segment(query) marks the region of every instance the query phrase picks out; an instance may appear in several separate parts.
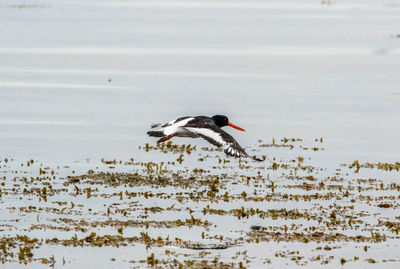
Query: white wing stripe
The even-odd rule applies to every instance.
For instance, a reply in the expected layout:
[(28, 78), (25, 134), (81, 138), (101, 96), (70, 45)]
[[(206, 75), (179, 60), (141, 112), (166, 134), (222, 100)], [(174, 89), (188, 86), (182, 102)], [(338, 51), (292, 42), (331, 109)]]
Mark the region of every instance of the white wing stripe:
[[(223, 138), (221, 133), (213, 131), (213, 130), (206, 128), (187, 127), (183, 127), (183, 129), (185, 129), (190, 132), (197, 134), (204, 137), (208, 137), (206, 139), (213, 144), (216, 144), (223, 147), (225, 153), (232, 156), (243, 157), (247, 157), (247, 155), (243, 149), (242, 150), (240, 146), (232, 137), (232, 141), (225, 141)], [(210, 141), (211, 140), (215, 141), (214, 143)]]
[(187, 127), (183, 127), (186, 129), (194, 133), (200, 134), (208, 137), (212, 139), (223, 146), (225, 148), (226, 146), (230, 146), (222, 139), (222, 136), (218, 133), (214, 131), (207, 128), (203, 128)]
[(172, 124), (170, 125), (165, 127), (164, 132), (165, 135), (170, 135), (175, 133), (179, 131), (179, 127), (186, 125), (187, 123), (195, 118), (191, 117), (184, 120), (182, 120), (176, 123), (173, 123), (175, 120), (169, 122), (168, 124)]

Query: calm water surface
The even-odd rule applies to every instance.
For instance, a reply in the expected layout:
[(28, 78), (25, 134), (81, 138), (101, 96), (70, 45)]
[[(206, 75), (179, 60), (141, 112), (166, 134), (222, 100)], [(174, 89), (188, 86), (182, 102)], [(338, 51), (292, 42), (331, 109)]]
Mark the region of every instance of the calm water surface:
[[(88, 167), (102, 166), (107, 171), (99, 159), (174, 161), (177, 156), (139, 150), (146, 143), (155, 144), (155, 140), (147, 137), (146, 132), (151, 124), (168, 121), (179, 116), (225, 114), (236, 124), (246, 129), (246, 133), (228, 129), (248, 151), (269, 158), (295, 159), (301, 154), (311, 158), (314, 165), (334, 172), (342, 163), (391, 162), (399, 161), (400, 141), (400, 29), (400, 0), (372, 1), (271, 1), (62, 1), (39, 0), (27, 2), (3, 0), (0, 6), (0, 159), (11, 158), (21, 162), (33, 159), (52, 167), (69, 165), (77, 171), (86, 172)], [(286, 151), (280, 148), (259, 148), (259, 143), (270, 143), (283, 137), (300, 138), (312, 147), (314, 140), (323, 138), (323, 150), (316, 153)], [(149, 252), (140, 244), (125, 253), (110, 246), (111, 257), (129, 260), (129, 251), (135, 251), (145, 259)], [(86, 248), (84, 255), (74, 250), (70, 260), (84, 262), (85, 258), (96, 255), (96, 249)], [(191, 143), (200, 148), (208, 145), (205, 141), (177, 138), (174, 143)], [(265, 241), (266, 256), (273, 260), (277, 245)], [(185, 160), (184, 166), (191, 171), (198, 165), (198, 155)], [(336, 258), (355, 246), (351, 245), (331, 252)], [(395, 239), (386, 249), (388, 256), (397, 244)], [(13, 231), (18, 234), (30, 225), (24, 223)], [(399, 176), (381, 176), (386, 183)], [(254, 257), (261, 256), (256, 245), (252, 247)], [(366, 171), (365, 178), (376, 176), (373, 171)], [(235, 253), (238, 249), (229, 249), (221, 256)], [(54, 253), (64, 252), (62, 247), (57, 245)], [(125, 167), (116, 167), (113, 171), (126, 171)], [(6, 204), (4, 208), (15, 202), (11, 198)], [(256, 259), (254, 266), (264, 264)], [(87, 264), (96, 265), (95, 258)], [(21, 207), (29, 202), (21, 200)], [(69, 170), (59, 175), (68, 176)], [(212, 165), (200, 164), (209, 169)], [(275, 264), (285, 265), (286, 260)], [(226, 230), (222, 223), (219, 229)]]

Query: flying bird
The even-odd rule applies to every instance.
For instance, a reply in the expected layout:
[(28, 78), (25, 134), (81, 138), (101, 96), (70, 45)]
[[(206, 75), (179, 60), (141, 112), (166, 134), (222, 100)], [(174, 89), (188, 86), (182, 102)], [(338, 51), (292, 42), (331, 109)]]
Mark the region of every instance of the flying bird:
[(216, 115), (212, 117), (200, 116), (193, 117), (189, 116), (179, 118), (162, 125), (160, 124), (151, 125), (153, 130), (147, 132), (148, 136), (161, 137), (156, 143), (164, 142), (176, 136), (179, 137), (190, 137), (195, 138), (202, 137), (210, 143), (218, 147), (222, 147), (227, 155), (238, 157), (250, 157), (245, 151), (230, 134), (221, 129), (221, 127), (230, 126), (241, 131), (245, 131), (244, 129), (231, 123), (225, 115)]

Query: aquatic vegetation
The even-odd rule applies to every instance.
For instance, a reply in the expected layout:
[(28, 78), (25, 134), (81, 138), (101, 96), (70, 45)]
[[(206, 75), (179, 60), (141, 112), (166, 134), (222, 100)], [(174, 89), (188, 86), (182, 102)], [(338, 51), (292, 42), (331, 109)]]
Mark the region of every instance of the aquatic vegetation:
[(355, 174), (356, 172), (357, 174), (361, 167), (362, 168), (377, 169), (387, 171), (392, 171), (392, 170), (396, 171), (400, 171), (400, 162), (388, 163), (380, 163), (382, 162), (374, 163), (370, 163), (360, 164), (358, 160), (357, 160), (352, 163), (353, 164), (346, 165), (350, 168), (356, 168)]
[[(1, 262), (39, 263), (49, 265), (66, 262), (65, 257), (51, 251), (52, 247), (77, 248), (129, 248), (144, 246), (146, 255), (132, 258), (127, 262), (139, 266), (167, 267), (171, 264), (178, 268), (213, 268), (250, 267), (254, 264), (275, 264), (281, 258), (294, 265), (321, 264), (353, 264), (389, 262), (400, 263), (398, 258), (384, 260), (370, 254), (368, 250), (388, 245), (399, 239), (400, 217), (396, 212), (400, 207), (399, 200), (398, 163), (375, 162), (371, 163), (353, 163), (330, 168), (318, 166), (313, 163), (313, 154), (320, 154), (322, 138), (310, 142), (297, 138), (282, 138), (279, 143), (264, 144), (260, 141), (255, 153), (273, 148), (290, 153), (287, 157), (268, 155), (262, 164), (251, 160), (223, 159), (216, 149), (198, 149), (190, 145), (175, 145), (170, 142), (152, 146), (148, 144), (139, 148), (143, 153), (151, 156), (168, 154), (169, 161), (142, 161), (138, 158), (123, 160), (104, 158), (90, 165), (69, 164), (52, 167), (35, 160), (17, 161), (12, 158), (1, 158), (0, 195), (8, 221), (1, 224), (0, 255)], [(280, 248), (279, 241), (298, 247), (298, 244), (316, 243), (311, 255), (304, 252), (301, 247), (297, 251)], [(331, 255), (332, 250), (361, 245), (364, 247), (355, 248), (353, 256), (339, 256)], [(275, 250), (262, 258), (250, 253), (259, 246), (271, 246)], [(219, 260), (218, 251), (235, 250), (229, 259)], [(42, 249), (49, 249), (49, 255), (45, 257), (35, 254)], [(107, 259), (113, 262), (125, 262), (114, 256)], [(53, 235), (38, 237), (44, 230)], [(365, 176), (366, 171), (376, 171), (372, 176)], [(10, 231), (20, 235), (11, 237)], [(303, 151), (305, 148), (318, 150)]]

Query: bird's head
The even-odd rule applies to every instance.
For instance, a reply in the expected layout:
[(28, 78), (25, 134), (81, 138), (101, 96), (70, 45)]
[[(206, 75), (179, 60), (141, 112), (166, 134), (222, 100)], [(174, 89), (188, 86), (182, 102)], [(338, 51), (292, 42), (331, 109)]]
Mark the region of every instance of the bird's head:
[(243, 131), (245, 131), (244, 129), (231, 123), (225, 115), (216, 115), (212, 117), (213, 120), (218, 127), (230, 126), (236, 129)]

